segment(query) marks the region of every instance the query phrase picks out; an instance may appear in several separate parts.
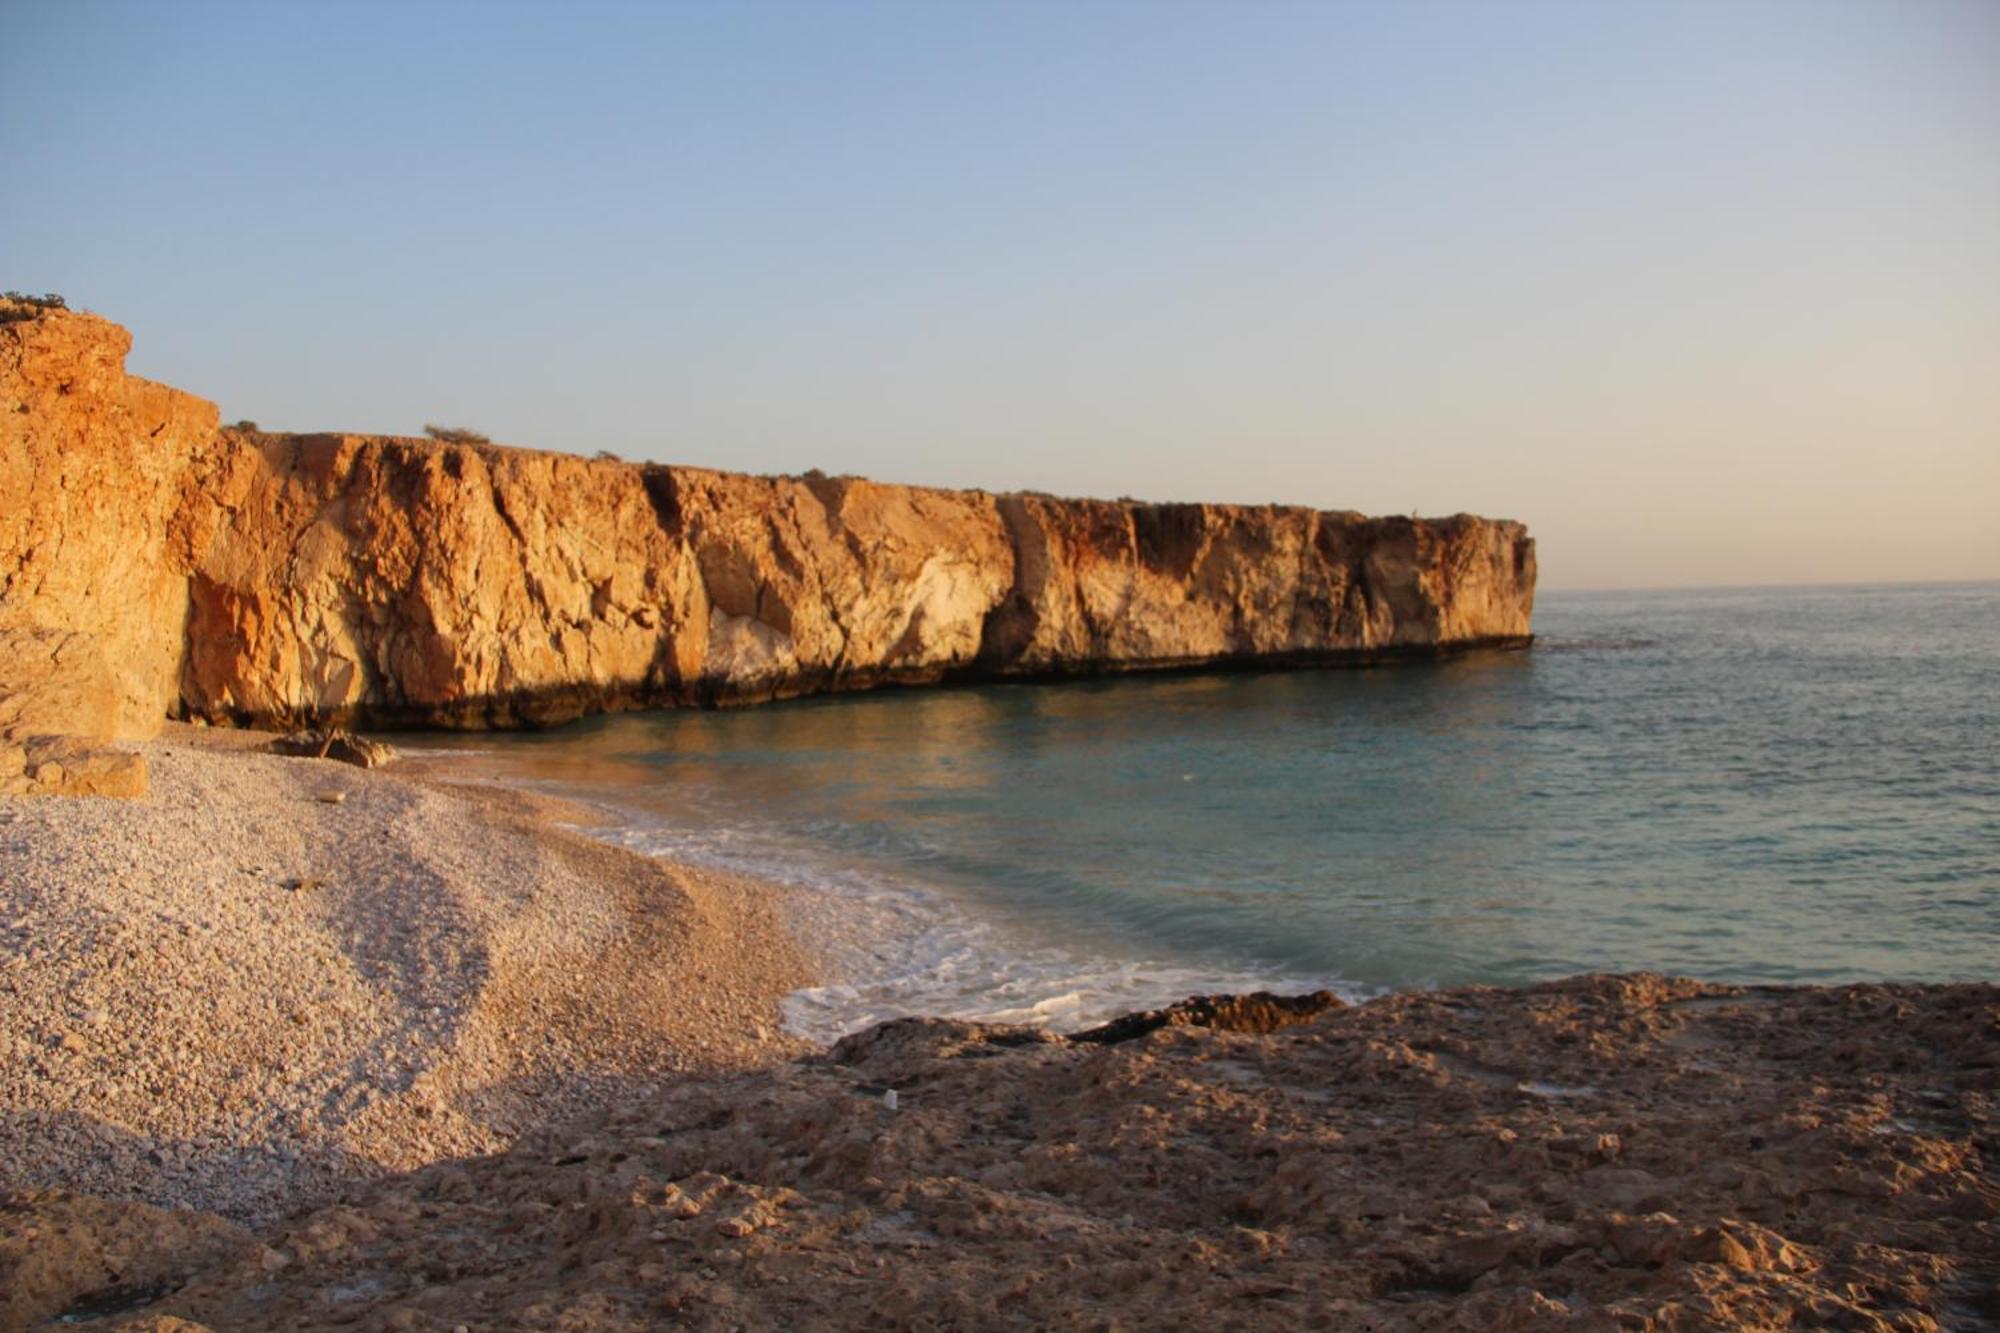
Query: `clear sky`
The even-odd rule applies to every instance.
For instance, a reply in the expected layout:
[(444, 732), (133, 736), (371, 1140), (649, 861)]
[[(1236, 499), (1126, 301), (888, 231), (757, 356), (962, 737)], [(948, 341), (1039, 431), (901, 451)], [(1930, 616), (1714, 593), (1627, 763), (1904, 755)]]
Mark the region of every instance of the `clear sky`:
[(57, 291), (134, 329), (133, 370), (203, 394), (268, 428), (415, 433), (426, 420), (469, 425), (507, 442), (757, 471), (822, 470), (941, 485), (1520, 517), (1539, 535), (1545, 587), (2000, 577), (2000, 0), (1384, 0), (1380, 3), (1009, 3), (609, 5), (0, 2), (7, 80), (0, 106), (0, 286)]

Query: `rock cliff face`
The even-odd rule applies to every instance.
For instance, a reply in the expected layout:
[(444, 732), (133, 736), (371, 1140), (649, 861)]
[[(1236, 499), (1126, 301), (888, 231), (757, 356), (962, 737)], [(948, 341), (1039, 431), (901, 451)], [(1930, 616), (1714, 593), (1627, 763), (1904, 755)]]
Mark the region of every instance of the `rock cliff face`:
[[(122, 372), (130, 334), (95, 316), (57, 311), (0, 324), (0, 696), (0, 726), (65, 722), (73, 734), (128, 734), (156, 727), (165, 702), (175, 698), (184, 638), (189, 554), (177, 523), (198, 498), (199, 478), (216, 443), (217, 409), (204, 400)], [(58, 689), (5, 689), (45, 677)], [(0, 301), (0, 321), (23, 311)]]
[(135, 795), (145, 791), (144, 768), (137, 758), (92, 748), (89, 742), (150, 733), (176, 700), (185, 633), (188, 555), (176, 524), (190, 506), (200, 463), (215, 446), (217, 409), (205, 400), (123, 373), (130, 334), (101, 318), (0, 302), (0, 791)]
[[(52, 311), (0, 325), (0, 480), (11, 500), (0, 517), (0, 643), (0, 689), (24, 715), (57, 691), (20, 684), (39, 674), (96, 693), (97, 731), (133, 735), (167, 714), (260, 724), (329, 720), (475, 727), (544, 723), (614, 707), (745, 702), (888, 683), (1255, 663), (1357, 662), (1528, 642), (1535, 572), (1533, 542), (1520, 524), (1475, 518), (1381, 519), (1292, 507), (1082, 501), (880, 485), (854, 478), (767, 478), (492, 447), (344, 435), (279, 436), (218, 429), (213, 405), (121, 373), (129, 335), (94, 316)], [(28, 670), (66, 655), (91, 669)]]

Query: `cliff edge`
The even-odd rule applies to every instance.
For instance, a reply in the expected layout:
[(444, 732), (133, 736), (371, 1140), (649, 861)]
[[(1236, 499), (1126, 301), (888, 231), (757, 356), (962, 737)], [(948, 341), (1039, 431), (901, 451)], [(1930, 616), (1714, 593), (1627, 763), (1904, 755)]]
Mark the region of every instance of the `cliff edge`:
[(0, 729), (143, 736), (168, 715), (266, 726), (328, 721), (473, 727), (543, 724), (619, 707), (747, 702), (884, 684), (1222, 665), (1364, 662), (1529, 642), (1535, 545), (1521, 524), (1462, 515), (1440, 519), (1380, 518), (1295, 507), (1089, 501), (883, 485), (855, 478), (761, 477), (488, 446), (338, 434), (280, 435), (220, 428), (212, 403), (124, 374), (127, 331), (94, 315), (0, 305), (0, 620)]

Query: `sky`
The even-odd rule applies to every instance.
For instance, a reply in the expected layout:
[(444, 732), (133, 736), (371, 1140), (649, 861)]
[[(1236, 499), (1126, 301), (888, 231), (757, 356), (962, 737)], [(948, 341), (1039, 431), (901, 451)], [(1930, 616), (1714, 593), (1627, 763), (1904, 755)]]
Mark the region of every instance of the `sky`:
[(426, 422), (471, 426), (507, 443), (758, 472), (829, 471), (921, 484), (1520, 518), (1536, 532), (1544, 588), (2000, 578), (2000, 4), (1994, 0), (1384, 0), (1380, 3), (1074, 3), (236, 4), (0, 0), (8, 89), (0, 104), (0, 287), (57, 292), (134, 330), (130, 370), (201, 394), (268, 429), (417, 433)]

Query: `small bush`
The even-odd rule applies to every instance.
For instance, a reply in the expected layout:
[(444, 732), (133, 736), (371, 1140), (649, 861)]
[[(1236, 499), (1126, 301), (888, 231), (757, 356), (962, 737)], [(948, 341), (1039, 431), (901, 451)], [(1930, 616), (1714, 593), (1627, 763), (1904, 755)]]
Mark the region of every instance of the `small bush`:
[(449, 427), (426, 423), (423, 431), (431, 439), (447, 443), (472, 445), (491, 443), (489, 437), (479, 432), (463, 427)]
[(66, 299), (57, 294), (49, 293), (38, 296), (16, 291), (8, 291), (0, 295), (0, 301), (7, 303), (14, 308), (0, 308), (0, 323), (18, 322), (33, 319), (48, 310), (67, 310)]
[(235, 422), (231, 428), (237, 431), (247, 433), (258, 433), (260, 428), (254, 420), (242, 419)]

